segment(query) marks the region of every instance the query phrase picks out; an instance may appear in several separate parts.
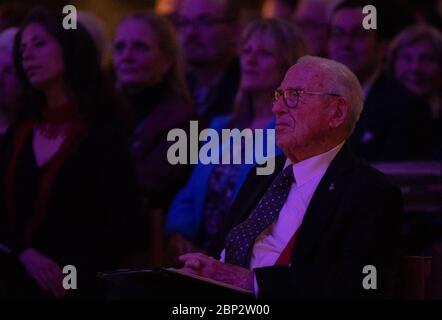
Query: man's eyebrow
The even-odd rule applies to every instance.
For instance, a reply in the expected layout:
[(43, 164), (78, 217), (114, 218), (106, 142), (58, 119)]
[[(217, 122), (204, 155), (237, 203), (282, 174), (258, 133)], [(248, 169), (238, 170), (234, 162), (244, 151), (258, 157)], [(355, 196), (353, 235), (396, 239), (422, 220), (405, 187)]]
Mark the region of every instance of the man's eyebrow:
[(284, 90), (287, 90), (300, 91), (305, 90), (303, 88), (299, 87), (288, 87)]

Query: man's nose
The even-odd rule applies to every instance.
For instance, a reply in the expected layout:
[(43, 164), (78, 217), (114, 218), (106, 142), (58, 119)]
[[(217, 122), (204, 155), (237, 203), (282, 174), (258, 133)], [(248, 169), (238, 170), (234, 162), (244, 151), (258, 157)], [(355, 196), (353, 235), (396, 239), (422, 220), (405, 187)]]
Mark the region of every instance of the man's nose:
[(341, 46), (343, 46), (345, 48), (351, 48), (353, 45), (353, 39), (351, 35), (352, 34), (346, 33), (342, 35), (340, 40)]
[(121, 61), (127, 62), (128, 61), (132, 61), (133, 57), (133, 52), (129, 45), (128, 47), (123, 48), (121, 53), (120, 56)]
[(253, 66), (257, 64), (257, 53), (253, 51), (252, 51), (246, 56), (246, 60), (245, 61), (247, 65), (252, 66)]
[(28, 48), (24, 49), (23, 48), (22, 55), (22, 60), (25, 61), (30, 61), (28, 60), (32, 59), (32, 50), (31, 50)]
[(192, 21), (189, 21), (187, 25), (181, 29), (183, 30), (179, 31), (186, 37), (195, 36), (198, 32), (198, 28), (197, 24)]
[(413, 71), (419, 71), (421, 69), (421, 65), (419, 59), (416, 58), (412, 58), (409, 64), (409, 68)]
[(274, 101), (273, 100), (272, 112), (276, 115), (281, 115), (288, 112), (288, 109), (285, 104), (282, 97), (281, 96), (278, 100)]

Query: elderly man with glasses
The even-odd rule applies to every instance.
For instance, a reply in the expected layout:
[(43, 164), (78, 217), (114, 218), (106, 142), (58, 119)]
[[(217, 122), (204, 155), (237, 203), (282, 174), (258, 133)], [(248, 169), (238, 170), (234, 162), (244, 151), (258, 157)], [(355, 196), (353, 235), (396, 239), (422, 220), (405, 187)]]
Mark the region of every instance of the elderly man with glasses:
[(179, 257), (184, 264), (182, 271), (224, 282), (254, 292), (258, 298), (330, 298), (384, 298), (390, 296), (399, 252), (400, 223), (403, 212), (401, 192), (389, 183), (385, 177), (353, 154), (347, 142), (362, 111), (363, 97), (362, 89), (355, 75), (345, 66), (337, 62), (319, 57), (305, 56), (289, 69), (280, 87), (274, 94), (273, 111), (276, 117), (276, 142), (285, 154), (276, 159), (277, 167), (272, 176), (257, 176), (253, 169), (239, 193), (225, 222), (225, 227), (209, 251), (211, 257), (196, 252)]

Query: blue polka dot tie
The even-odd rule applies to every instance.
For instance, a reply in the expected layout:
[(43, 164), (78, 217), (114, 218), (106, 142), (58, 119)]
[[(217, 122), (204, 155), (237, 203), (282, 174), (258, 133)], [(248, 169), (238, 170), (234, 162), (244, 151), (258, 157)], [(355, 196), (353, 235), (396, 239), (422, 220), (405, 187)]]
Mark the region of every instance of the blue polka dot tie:
[(282, 207), (287, 199), (291, 186), (294, 180), (293, 171), (293, 166), (289, 165), (277, 176), (256, 207), (249, 217), (242, 223), (233, 228), (227, 235), (225, 246), (226, 251), (225, 262), (237, 265), (246, 268), (248, 267), (250, 260), (251, 253), (256, 237), (276, 220)]

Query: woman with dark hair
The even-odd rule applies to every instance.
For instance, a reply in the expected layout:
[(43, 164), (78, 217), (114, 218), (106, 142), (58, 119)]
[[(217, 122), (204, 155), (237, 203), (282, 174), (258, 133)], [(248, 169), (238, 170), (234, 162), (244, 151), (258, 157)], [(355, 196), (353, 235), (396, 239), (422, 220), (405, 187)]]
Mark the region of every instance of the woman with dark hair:
[[(5, 156), (0, 161), (1, 178), (0, 191), (0, 246), (9, 256), (9, 264), (16, 265), (9, 270), (8, 281), (11, 285), (10, 297), (24, 297), (31, 298), (55, 296), (98, 297), (99, 293), (96, 272), (119, 267), (127, 256), (141, 244), (139, 215), (140, 208), (127, 140), (113, 114), (112, 99), (104, 85), (94, 42), (80, 23), (76, 30), (65, 30), (62, 23), (63, 15), (55, 16), (41, 10), (32, 12), (22, 25), (15, 39), (14, 52), (15, 66), (25, 94), (25, 110), (6, 142)], [(77, 290), (64, 291), (62, 269), (69, 264), (77, 269)]]

